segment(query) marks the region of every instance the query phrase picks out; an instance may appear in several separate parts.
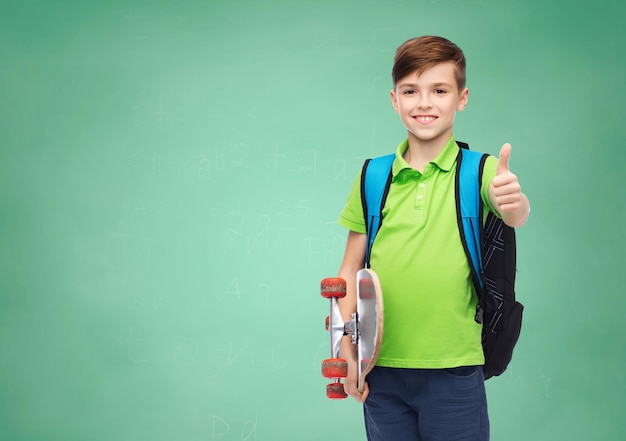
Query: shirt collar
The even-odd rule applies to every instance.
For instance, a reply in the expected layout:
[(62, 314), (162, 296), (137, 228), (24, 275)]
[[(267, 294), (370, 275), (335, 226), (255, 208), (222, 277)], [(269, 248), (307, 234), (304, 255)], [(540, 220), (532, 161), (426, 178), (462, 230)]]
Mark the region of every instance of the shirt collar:
[[(456, 160), (458, 154), (459, 148), (455, 140), (454, 136), (451, 136), (442, 150), (436, 158), (430, 163), (437, 166), (441, 170), (447, 172), (451, 170)], [(392, 166), (392, 173), (394, 179), (402, 170), (411, 168), (404, 158), (404, 154), (408, 148), (408, 139), (404, 139), (398, 146), (396, 150), (396, 157)]]

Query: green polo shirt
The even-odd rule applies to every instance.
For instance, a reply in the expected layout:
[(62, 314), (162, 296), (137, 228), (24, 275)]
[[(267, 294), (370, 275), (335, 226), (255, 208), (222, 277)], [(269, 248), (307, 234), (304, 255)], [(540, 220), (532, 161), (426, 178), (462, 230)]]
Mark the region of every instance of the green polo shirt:
[[(477, 300), (471, 280), (470, 267), (461, 242), (457, 221), (455, 198), (455, 177), (458, 146), (452, 137), (435, 160), (426, 165), (422, 173), (410, 167), (403, 157), (408, 145), (406, 140), (398, 146), (392, 168), (393, 178), (383, 212), (384, 220), (373, 245), (370, 266), (379, 276), (384, 297), (384, 336), (378, 366), (406, 368), (444, 368), (485, 364), (481, 341), (481, 326), (474, 319)], [(338, 222), (343, 226), (360, 233), (366, 232), (361, 203), (360, 180), (358, 175)], [(493, 209), (488, 196), (488, 188), (496, 172), (497, 159), (491, 155), (485, 163), (481, 193), (487, 211)]]

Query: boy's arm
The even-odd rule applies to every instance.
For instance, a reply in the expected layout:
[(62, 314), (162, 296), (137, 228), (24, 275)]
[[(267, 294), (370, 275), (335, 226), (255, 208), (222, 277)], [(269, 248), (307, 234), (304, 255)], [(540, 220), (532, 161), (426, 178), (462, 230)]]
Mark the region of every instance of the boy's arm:
[[(365, 234), (350, 231), (348, 235), (344, 257), (339, 272), (339, 277), (345, 279), (346, 283), (346, 296), (338, 301), (341, 314), (344, 323), (351, 320), (351, 314), (356, 312), (356, 273), (363, 268), (365, 261), (365, 254), (367, 239), (367, 235)], [(366, 386), (364, 393), (360, 393), (357, 388), (357, 360), (355, 347), (352, 345), (350, 337), (347, 336), (342, 338), (341, 347), (341, 357), (345, 359), (348, 363), (348, 376), (344, 382), (344, 388), (346, 393), (354, 397), (357, 401), (363, 402), (367, 397), (368, 390)]]
[(504, 144), (500, 152), (496, 174), (489, 187), (489, 197), (493, 206), (501, 216), (505, 224), (512, 227), (521, 227), (527, 221), (530, 210), (529, 200), (522, 191), (517, 176), (510, 171), (508, 163), (511, 151), (511, 144)]

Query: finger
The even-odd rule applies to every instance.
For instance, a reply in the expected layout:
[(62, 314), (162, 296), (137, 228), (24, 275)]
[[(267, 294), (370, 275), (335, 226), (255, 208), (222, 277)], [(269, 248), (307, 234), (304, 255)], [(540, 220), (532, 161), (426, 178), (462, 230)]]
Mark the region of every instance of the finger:
[(502, 174), (509, 171), (509, 160), (511, 152), (511, 146), (509, 143), (505, 143), (501, 149), (498, 161), (497, 170), (497, 174)]
[(492, 182), (494, 187), (495, 195), (497, 196), (501, 195), (515, 192), (519, 192), (521, 189), (517, 176), (510, 172), (504, 175), (499, 175), (495, 176)]
[(519, 208), (520, 206), (520, 202), (511, 202), (509, 203), (505, 203), (499, 206), (498, 212), (501, 214), (506, 213), (512, 213), (516, 212)]
[(363, 390), (362, 392), (357, 389), (355, 389), (355, 391), (352, 395), (357, 402), (362, 403), (367, 399), (367, 397), (369, 394), (369, 388), (367, 382), (365, 382), (364, 385)]
[(369, 387), (367, 382), (365, 382), (364, 386), (364, 390), (361, 397), (363, 401), (361, 402), (365, 402), (369, 394)]

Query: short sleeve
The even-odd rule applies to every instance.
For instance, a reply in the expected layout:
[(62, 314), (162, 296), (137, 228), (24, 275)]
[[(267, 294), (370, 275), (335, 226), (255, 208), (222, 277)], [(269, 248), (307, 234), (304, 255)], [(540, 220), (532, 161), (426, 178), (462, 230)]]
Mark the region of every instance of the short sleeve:
[(339, 217), (338, 222), (341, 226), (345, 227), (352, 231), (365, 234), (366, 233), (366, 229), (361, 198), (361, 173), (359, 173), (355, 180), (343, 209)]
[(494, 208), (489, 196), (489, 187), (491, 183), (496, 175), (498, 159), (496, 157), (489, 155), (486, 160), (484, 164), (482, 179), (481, 190), (481, 196), (485, 209), (491, 211), (500, 218), (500, 215), (495, 208)]

